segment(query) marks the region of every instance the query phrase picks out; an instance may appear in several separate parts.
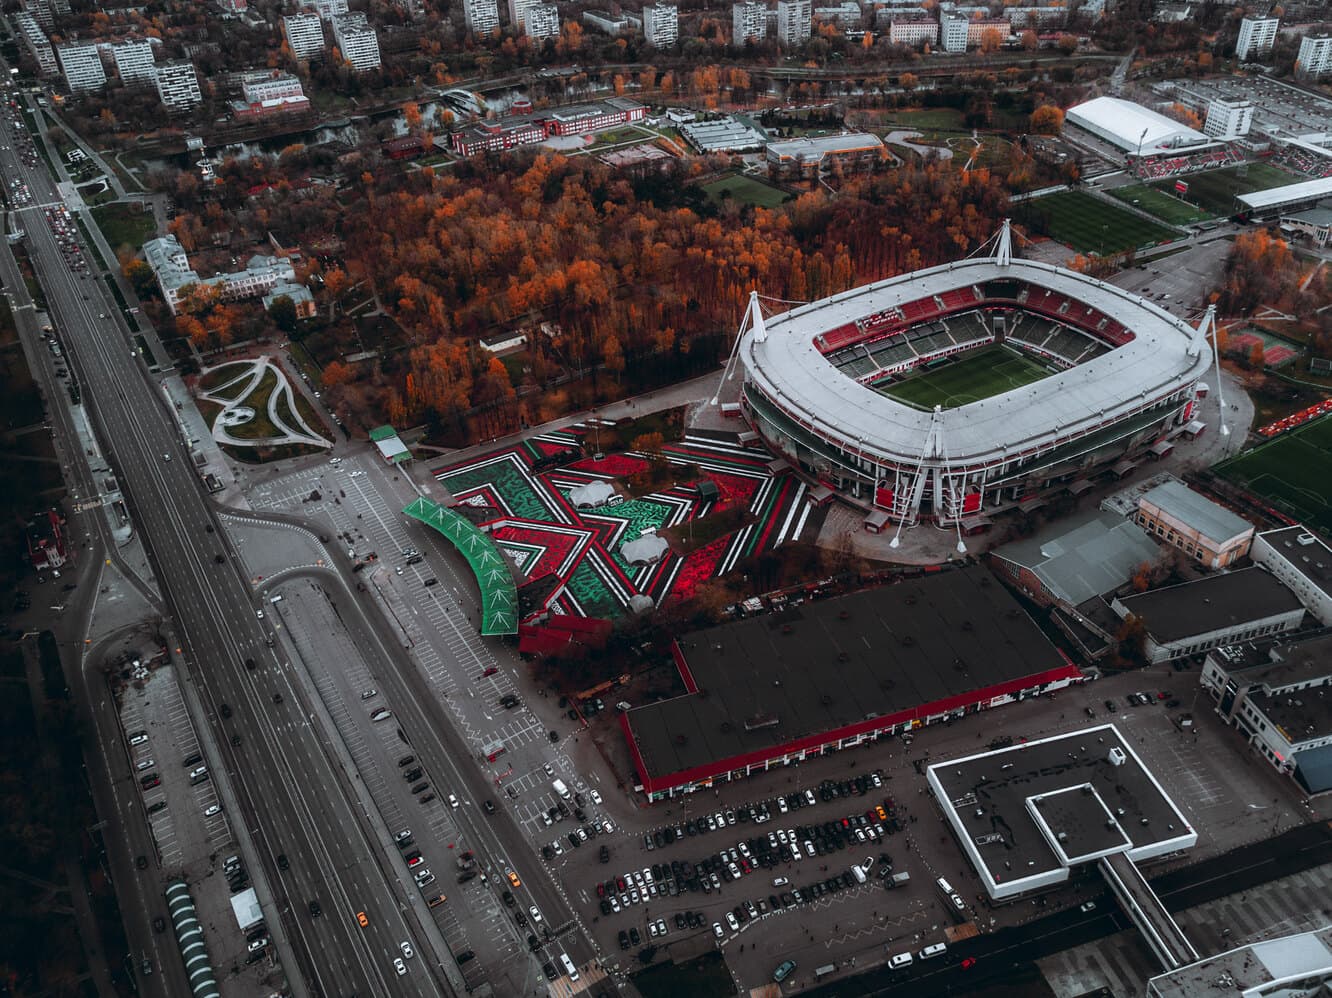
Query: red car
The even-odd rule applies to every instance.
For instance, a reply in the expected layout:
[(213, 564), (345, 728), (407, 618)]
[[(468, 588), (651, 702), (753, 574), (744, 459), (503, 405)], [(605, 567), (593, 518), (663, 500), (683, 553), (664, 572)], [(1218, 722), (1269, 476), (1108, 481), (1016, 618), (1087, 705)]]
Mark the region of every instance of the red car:
[(489, 667), (483, 671), (482, 678), (488, 677), (497, 674), (499, 670), (497, 667)]
[(605, 897), (606, 893), (606, 883), (599, 883), (597, 886), (597, 891), (598, 897)]

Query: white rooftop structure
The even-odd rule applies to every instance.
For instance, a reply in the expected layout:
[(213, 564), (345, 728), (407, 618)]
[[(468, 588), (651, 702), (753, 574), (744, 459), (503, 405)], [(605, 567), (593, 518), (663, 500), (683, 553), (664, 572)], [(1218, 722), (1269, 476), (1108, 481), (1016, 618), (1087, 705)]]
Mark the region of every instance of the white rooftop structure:
[(1308, 201), (1312, 202), (1332, 195), (1332, 176), (1240, 195), (1236, 199), (1243, 205), (1253, 210), (1262, 210), (1282, 207)]
[(654, 533), (646, 531), (637, 538), (623, 543), (620, 549), (621, 556), (631, 564), (653, 564), (660, 560), (667, 552), (669, 548), (668, 541)]
[[(996, 258), (981, 258), (931, 268), (854, 289), (765, 320), (766, 332), (749, 330), (738, 348), (747, 377), (808, 427), (842, 440), (859, 440), (862, 455), (915, 465), (935, 419), (942, 421), (952, 467), (1008, 460), (1031, 447), (1048, 447), (1078, 431), (1099, 429), (1118, 415), (1132, 413), (1151, 397), (1170, 393), (1204, 373), (1211, 362), (1211, 348), (1196, 348), (1194, 328), (1152, 303), (1118, 288), (1042, 262), (1015, 259), (1005, 266)], [(831, 364), (815, 345), (815, 336), (868, 316), (989, 280), (1022, 280), (1091, 306), (1134, 333), (1133, 340), (1081, 364), (1009, 392), (936, 413), (914, 409), (854, 380)]]
[(231, 906), (239, 928), (243, 932), (263, 919), (263, 913), (258, 901), (255, 889), (251, 887), (231, 897)]
[(614, 489), (608, 482), (601, 480), (594, 480), (575, 487), (569, 492), (569, 499), (575, 506), (581, 508), (602, 506), (614, 493)]
[(1214, 141), (1203, 133), (1134, 102), (1112, 97), (1099, 97), (1067, 109), (1066, 121), (1102, 138), (1127, 153), (1149, 155), (1208, 144)]
[(1317, 930), (1258, 941), (1149, 979), (1147, 993), (1150, 998), (1284, 998), (1323, 993), (1332, 977), (1332, 926), (1325, 925)]

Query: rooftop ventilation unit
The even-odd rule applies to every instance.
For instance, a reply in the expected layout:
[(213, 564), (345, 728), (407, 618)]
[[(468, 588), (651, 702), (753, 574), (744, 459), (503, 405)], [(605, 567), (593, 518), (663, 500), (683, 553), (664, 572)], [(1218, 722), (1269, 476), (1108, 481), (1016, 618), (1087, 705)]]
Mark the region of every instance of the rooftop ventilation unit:
[(1119, 766), (1124, 765), (1127, 760), (1126, 755), (1122, 749), (1117, 746), (1112, 746), (1108, 754), (1108, 759), (1111, 764), (1115, 766)]

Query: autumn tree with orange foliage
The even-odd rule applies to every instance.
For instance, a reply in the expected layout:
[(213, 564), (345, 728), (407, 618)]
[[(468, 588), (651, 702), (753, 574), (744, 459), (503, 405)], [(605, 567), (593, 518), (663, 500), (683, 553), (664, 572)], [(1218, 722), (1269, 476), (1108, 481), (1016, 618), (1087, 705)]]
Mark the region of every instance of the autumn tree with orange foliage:
[(1299, 272), (1298, 264), (1285, 241), (1262, 227), (1236, 237), (1226, 261), (1220, 306), (1225, 315), (1245, 315), (1261, 305), (1283, 307), (1293, 304), (1293, 295)]

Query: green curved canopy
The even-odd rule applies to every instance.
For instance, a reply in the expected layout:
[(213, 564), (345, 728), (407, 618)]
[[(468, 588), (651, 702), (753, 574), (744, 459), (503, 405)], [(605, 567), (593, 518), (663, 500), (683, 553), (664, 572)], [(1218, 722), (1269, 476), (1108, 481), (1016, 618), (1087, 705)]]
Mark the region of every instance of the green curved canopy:
[(482, 599), (482, 635), (516, 634), (518, 626), (518, 602), (516, 585), (508, 566), (491, 538), (463, 516), (424, 497), (415, 500), (402, 511), (435, 529), (453, 544), (466, 559), (477, 581)]

